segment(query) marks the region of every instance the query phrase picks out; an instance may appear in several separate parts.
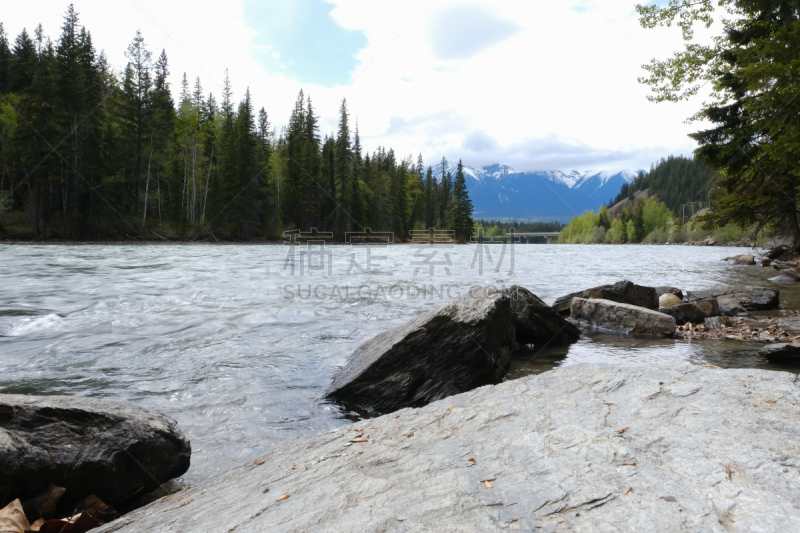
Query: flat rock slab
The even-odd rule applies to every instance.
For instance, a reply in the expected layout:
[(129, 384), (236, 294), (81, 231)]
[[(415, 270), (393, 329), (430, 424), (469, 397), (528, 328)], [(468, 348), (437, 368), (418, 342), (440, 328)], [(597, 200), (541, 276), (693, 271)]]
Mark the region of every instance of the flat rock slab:
[(580, 327), (615, 333), (664, 337), (672, 336), (676, 329), (676, 319), (666, 314), (637, 306), (600, 299), (593, 299), (573, 298), (571, 306), (571, 319), (576, 321)]
[(800, 386), (794, 374), (751, 369), (723, 370), (676, 360), (667, 365), (642, 367), (582, 364), (461, 394), (416, 410), (408, 409), (318, 435), (284, 442), (254, 462), (213, 477), (98, 529), (98, 533), (151, 531), (184, 533), (267, 532), (568, 531), (675, 532), (796, 531), (800, 522)]
[(82, 397), (0, 395), (0, 487), (10, 497), (24, 500), (35, 496), (51, 482), (66, 489), (65, 498), (79, 500), (93, 493), (106, 502), (115, 504), (133, 495), (147, 493), (162, 484), (185, 473), (190, 465), (191, 446), (172, 418), (128, 404)]
[(759, 350), (759, 355), (767, 358), (770, 362), (786, 364), (800, 364), (800, 343), (780, 343), (768, 345)]

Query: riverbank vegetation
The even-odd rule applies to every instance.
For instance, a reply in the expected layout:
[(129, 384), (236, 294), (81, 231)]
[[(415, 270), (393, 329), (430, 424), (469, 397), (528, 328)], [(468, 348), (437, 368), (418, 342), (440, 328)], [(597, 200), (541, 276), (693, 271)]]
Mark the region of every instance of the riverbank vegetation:
[(715, 242), (726, 243), (759, 242), (768, 238), (769, 233), (754, 226), (743, 229), (732, 222), (723, 226), (708, 228), (700, 219), (708, 210), (700, 211), (695, 218), (684, 220), (681, 215), (675, 216), (666, 204), (653, 197), (628, 205), (615, 219), (607, 206), (603, 206), (596, 212), (590, 210), (571, 219), (570, 223), (561, 230), (557, 242), (563, 244), (666, 244), (695, 242), (710, 239)]
[(0, 235), (20, 238), (88, 240), (95, 239), (276, 239), (289, 229), (330, 231), (340, 238), (348, 231), (393, 231), (397, 239), (407, 239), (409, 230), (434, 227), (453, 229), (460, 240), (469, 240), (473, 226), (471, 205), (462, 169), (436, 177), (420, 158), (404, 157), (382, 146), (369, 153), (362, 145), (357, 124), (353, 125), (345, 99), (340, 102), (338, 131), (320, 135), (317, 111), (310, 96), (301, 90), (285, 127), (274, 128), (264, 107), (258, 109), (248, 88), (236, 104), (233, 85), (227, 71), (220, 96), (205, 92), (198, 77), (193, 84), (184, 72), (177, 101), (173, 101), (167, 53), (153, 54), (138, 31), (127, 50), (128, 63), (121, 71), (114, 70), (103, 52), (97, 53), (90, 32), (79, 24), (78, 12), (69, 6), (58, 39), (52, 42), (39, 24), (32, 36), (24, 29), (11, 43), (0, 23)]

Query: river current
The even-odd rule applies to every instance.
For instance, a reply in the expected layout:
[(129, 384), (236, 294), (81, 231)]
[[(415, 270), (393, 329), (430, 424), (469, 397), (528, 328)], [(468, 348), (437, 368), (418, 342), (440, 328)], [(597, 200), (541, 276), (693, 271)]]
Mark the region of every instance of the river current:
[[(524, 286), (549, 303), (566, 293), (625, 279), (648, 286), (668, 285), (690, 290), (732, 284), (780, 287), (785, 307), (800, 308), (800, 292), (791, 285), (776, 285), (767, 280), (776, 272), (762, 267), (732, 267), (719, 259), (749, 251), (743, 248), (652, 246), (473, 245), (418, 247), (412, 245), (299, 247), (275, 245), (0, 245), (0, 393), (81, 395), (128, 402), (173, 416), (192, 443), (192, 466), (181, 482), (192, 483), (258, 456), (278, 442), (332, 428), (347, 422), (338, 408), (320, 399), (335, 372), (362, 342), (462, 294), (474, 286)], [(724, 367), (772, 368), (757, 355), (759, 344), (728, 341), (649, 340), (590, 334), (569, 348), (549, 347), (541, 353), (521, 353), (512, 366), (509, 379), (581, 362), (603, 362), (630, 365), (689, 358)]]

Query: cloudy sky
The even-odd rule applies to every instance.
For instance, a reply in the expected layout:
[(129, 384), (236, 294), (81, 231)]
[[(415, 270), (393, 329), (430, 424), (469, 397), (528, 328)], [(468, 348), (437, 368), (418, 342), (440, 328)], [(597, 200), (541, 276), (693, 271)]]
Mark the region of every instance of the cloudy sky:
[[(477, 167), (501, 162), (520, 170), (610, 170), (648, 168), (653, 161), (669, 154), (690, 154), (695, 145), (686, 134), (699, 128), (682, 122), (698, 108), (702, 98), (682, 104), (651, 104), (644, 98), (650, 90), (636, 82), (643, 64), (653, 57), (666, 57), (683, 44), (676, 29), (643, 30), (637, 22), (633, 0), (506, 1), (478, 2), (443, 0), (78, 0), (73, 3), (97, 48), (105, 50), (112, 64), (121, 71), (126, 61), (124, 51), (138, 28), (155, 56), (164, 48), (170, 60), (173, 89), (178, 89), (183, 71), (193, 80), (198, 75), (205, 90), (218, 94), (228, 67), (237, 100), (249, 86), (257, 107), (265, 107), (274, 126), (285, 124), (300, 88), (310, 94), (321, 117), (321, 135), (335, 131), (340, 100), (345, 97), (354, 120), (357, 116), (363, 143), (370, 151), (379, 145), (393, 147), (400, 157), (420, 153), (431, 165), (444, 155)], [(40, 22), (51, 39), (57, 38), (67, 1), (39, 0), (35, 2), (5, 2), (0, 17), (11, 40), (25, 27), (30, 31)]]

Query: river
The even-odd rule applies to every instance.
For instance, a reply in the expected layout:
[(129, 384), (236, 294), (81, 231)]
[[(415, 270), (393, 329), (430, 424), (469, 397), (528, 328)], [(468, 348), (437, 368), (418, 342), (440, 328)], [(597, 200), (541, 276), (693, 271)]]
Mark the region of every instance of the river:
[[(173, 416), (193, 444), (192, 467), (181, 481), (190, 484), (260, 455), (277, 442), (345, 424), (339, 408), (319, 400), (334, 373), (363, 341), (456, 297), (475, 285), (523, 285), (549, 303), (562, 294), (624, 279), (645, 285), (669, 285), (691, 290), (730, 284), (777, 286), (766, 280), (776, 274), (769, 268), (728, 266), (720, 258), (749, 251), (742, 248), (655, 246), (470, 245), (426, 247), (408, 245), (301, 247), (271, 245), (0, 245), (0, 393), (77, 395), (125, 401)], [(510, 379), (584, 361), (634, 365), (673, 359), (691, 358), (722, 367), (771, 368), (757, 354), (759, 344), (728, 341), (650, 340), (591, 334), (569, 348), (551, 347), (539, 354), (522, 354), (513, 362)], [(793, 284), (780, 286), (785, 307), (800, 308), (800, 291)]]

